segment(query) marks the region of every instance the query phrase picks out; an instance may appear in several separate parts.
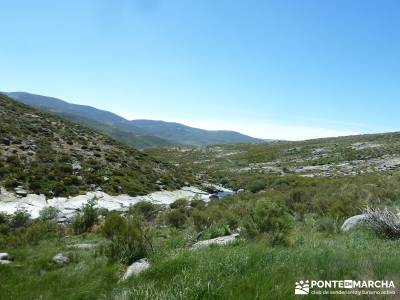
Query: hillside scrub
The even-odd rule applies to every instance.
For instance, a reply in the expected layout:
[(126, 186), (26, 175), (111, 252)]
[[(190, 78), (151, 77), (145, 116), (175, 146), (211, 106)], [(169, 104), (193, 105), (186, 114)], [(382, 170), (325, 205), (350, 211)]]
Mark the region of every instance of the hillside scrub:
[(43, 194), (48, 197), (71, 196), (84, 192), (100, 189), (113, 195), (126, 193), (133, 196), (145, 194), (162, 189), (177, 189), (182, 186), (184, 181), (190, 181), (192, 176), (168, 163), (164, 163), (151, 157), (147, 154), (125, 145), (95, 131), (82, 126), (16, 102), (0, 93), (0, 186), (12, 191), (19, 186), (32, 193)]

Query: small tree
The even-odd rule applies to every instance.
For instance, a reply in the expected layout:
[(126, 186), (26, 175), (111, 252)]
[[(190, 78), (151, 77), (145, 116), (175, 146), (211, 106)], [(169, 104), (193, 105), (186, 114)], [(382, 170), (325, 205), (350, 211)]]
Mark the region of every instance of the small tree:
[(72, 222), (75, 234), (80, 234), (87, 231), (93, 227), (97, 222), (98, 216), (98, 209), (96, 208), (97, 202), (97, 198), (93, 198), (89, 200), (88, 199), (87, 203), (83, 204), (80, 213), (76, 214)]

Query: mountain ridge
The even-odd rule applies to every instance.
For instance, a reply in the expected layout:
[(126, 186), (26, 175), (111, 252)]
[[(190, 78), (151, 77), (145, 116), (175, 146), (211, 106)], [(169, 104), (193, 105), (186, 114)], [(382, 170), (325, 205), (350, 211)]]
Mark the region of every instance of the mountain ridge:
[(64, 117), (109, 135), (132, 146), (143, 148), (156, 146), (179, 145), (185, 145), (204, 146), (214, 144), (247, 143), (259, 143), (265, 141), (260, 139), (248, 136), (235, 131), (225, 130), (207, 130), (188, 126), (175, 122), (169, 122), (158, 120), (148, 120), (144, 119), (134, 120), (128, 120), (114, 113), (86, 105), (74, 104), (68, 102), (57, 98), (33, 94), (25, 92), (10, 92), (5, 94), (20, 102)]

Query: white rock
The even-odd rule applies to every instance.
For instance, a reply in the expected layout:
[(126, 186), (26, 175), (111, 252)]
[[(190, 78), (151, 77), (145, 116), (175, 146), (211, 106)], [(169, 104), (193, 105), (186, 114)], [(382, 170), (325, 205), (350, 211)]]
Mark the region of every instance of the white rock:
[(11, 264), (12, 262), (8, 260), (0, 260), (0, 265), (2, 265)]
[(138, 275), (149, 268), (150, 266), (150, 265), (149, 261), (145, 258), (137, 261), (130, 265), (123, 276), (122, 280), (126, 280), (127, 279), (133, 275), (136, 276)]
[(0, 260), (7, 260), (9, 258), (9, 254), (7, 253), (0, 253)]
[(341, 227), (342, 232), (343, 231), (347, 231), (353, 228), (361, 223), (367, 219), (367, 215), (365, 214), (359, 214), (361, 215), (356, 215), (349, 218), (345, 220), (345, 221)]
[(97, 247), (97, 244), (91, 243), (81, 243), (79, 244), (70, 245), (66, 246), (69, 248), (76, 249), (92, 249)]
[(12, 215), (17, 209), (25, 209), (30, 213), (32, 218), (38, 218), (41, 209), (51, 206), (57, 208), (60, 212), (59, 221), (64, 221), (71, 218), (80, 208), (84, 204), (95, 197), (98, 199), (97, 207), (106, 209), (110, 211), (127, 211), (130, 206), (142, 201), (149, 201), (156, 204), (163, 204), (168, 205), (179, 199), (184, 198), (190, 200), (195, 197), (199, 197), (206, 202), (209, 201), (209, 194), (195, 187), (186, 187), (175, 191), (159, 191), (147, 195), (134, 197), (127, 195), (112, 196), (100, 191), (92, 192), (87, 192), (86, 194), (73, 197), (59, 197), (48, 199), (43, 195), (28, 194), (26, 197), (19, 197), (14, 193), (8, 192), (3, 188), (1, 188), (0, 199), (0, 212), (4, 212)]
[(69, 258), (65, 256), (61, 253), (58, 254), (53, 257), (53, 262), (55, 262), (57, 264), (68, 264), (70, 260), (69, 259)]
[(74, 171), (78, 171), (82, 169), (81, 164), (80, 166), (80, 162), (76, 161), (72, 163), (72, 168)]
[(234, 241), (239, 237), (239, 234), (238, 233), (227, 236), (224, 236), (198, 242), (193, 245), (192, 248), (194, 250), (204, 247), (214, 244), (220, 245), (224, 245)]

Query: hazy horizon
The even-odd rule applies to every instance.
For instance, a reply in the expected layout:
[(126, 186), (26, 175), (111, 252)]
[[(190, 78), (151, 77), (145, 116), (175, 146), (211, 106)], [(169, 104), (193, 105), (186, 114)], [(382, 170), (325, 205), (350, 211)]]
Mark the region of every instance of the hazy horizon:
[(400, 75), (399, 60), (400, 40), (397, 31), (400, 21), (396, 13), (400, 7), (396, 1), (340, 1), (324, 2), (307, 0), (299, 2), (289, 1), (250, 1), (233, 3), (229, 1), (168, 1), (162, 0), (78, 1), (58, 2), (42, 0), (4, 2), (0, 32), (5, 38), (0, 49), (0, 62), (5, 71), (0, 74), (1, 89), (7, 91), (23, 91), (58, 98), (73, 103), (87, 105), (113, 112), (128, 119), (148, 119), (168, 121), (211, 130), (234, 130), (254, 137), (291, 140), (393, 131), (400, 129), (397, 112), (400, 108), (398, 79)]

